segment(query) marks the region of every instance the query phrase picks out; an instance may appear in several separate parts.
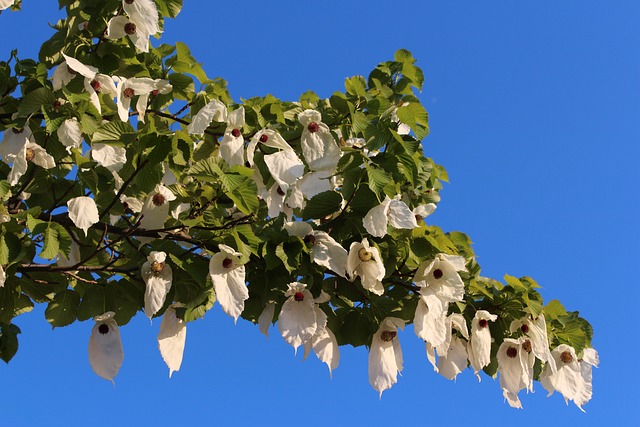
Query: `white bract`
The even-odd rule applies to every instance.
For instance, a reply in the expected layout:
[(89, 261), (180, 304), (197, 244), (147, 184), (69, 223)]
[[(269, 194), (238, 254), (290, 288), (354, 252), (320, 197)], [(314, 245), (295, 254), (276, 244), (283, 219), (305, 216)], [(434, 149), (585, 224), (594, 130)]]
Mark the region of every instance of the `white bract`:
[[(163, 228), (166, 220), (169, 214), (170, 207), (169, 203), (177, 198), (166, 186), (158, 184), (153, 192), (149, 194), (141, 210), (142, 218), (140, 221), (140, 226), (141, 228), (150, 230)], [(149, 240), (138, 238), (142, 241), (147, 241)]]
[(99, 213), (94, 199), (84, 196), (71, 199), (67, 202), (69, 218), (72, 220), (75, 226), (83, 230), (86, 236), (87, 235), (87, 231), (91, 226), (99, 221)]
[(313, 230), (310, 224), (302, 221), (290, 222), (285, 223), (284, 227), (290, 235), (294, 235), (304, 239), (310, 243), (310, 255), (312, 262), (322, 266), (330, 270), (343, 277), (346, 277), (348, 253), (340, 244), (327, 233), (323, 231)]
[(113, 382), (113, 379), (117, 374), (122, 364), (124, 357), (118, 326), (114, 318), (115, 312), (107, 312), (99, 316), (94, 317), (95, 324), (93, 327), (88, 346), (89, 360), (92, 368), (97, 375)]
[[(318, 321), (313, 296), (306, 288), (306, 284), (296, 282), (288, 283), (288, 289), (285, 294), (288, 298), (284, 303), (281, 309), (278, 320), (278, 327), (282, 336), (288, 344), (292, 345), (296, 353), (299, 346), (312, 339), (318, 328)], [(324, 321), (326, 325), (326, 315)]]
[(160, 32), (158, 11), (155, 2), (152, 0), (123, 0), (122, 5), (125, 12), (131, 19), (135, 20), (145, 33), (150, 35), (154, 35)]
[(531, 351), (531, 341), (521, 338), (517, 339), (505, 338), (503, 342), (500, 346), (497, 353), (498, 367), (500, 374), (500, 385), (503, 390), (503, 396), (511, 407), (518, 408), (523, 408), (518, 396), (519, 390), (526, 389), (533, 392), (533, 367), (535, 362), (535, 358)]
[(159, 333), (157, 337), (159, 350), (163, 359), (170, 370), (169, 377), (171, 377), (173, 372), (179, 371), (182, 362), (187, 333), (186, 322), (176, 316), (175, 305), (171, 305), (165, 312), (162, 320)]
[(60, 141), (66, 148), (70, 154), (72, 148), (78, 148), (82, 143), (83, 138), (81, 129), (78, 121), (75, 117), (70, 119), (65, 120), (57, 129), (56, 133)]
[(258, 319), (259, 330), (266, 336), (268, 337), (268, 332), (273, 320), (275, 312), (275, 304), (272, 300), (266, 304)]
[(149, 48), (149, 34), (145, 25), (140, 21), (139, 21), (137, 16), (132, 16), (128, 17), (120, 15), (114, 17), (109, 20), (105, 37), (108, 39), (120, 39), (128, 36), (135, 46), (138, 49), (143, 52), (148, 52)]
[(361, 242), (354, 242), (351, 244), (347, 260), (347, 268), (346, 270), (347, 278), (352, 281), (359, 275), (363, 286), (367, 290), (377, 295), (381, 295), (385, 292), (381, 281), (385, 275), (385, 268), (377, 248), (370, 246), (368, 241), (365, 237)]
[(400, 229), (412, 229), (418, 226), (414, 214), (404, 202), (396, 198), (390, 199), (387, 195), (384, 201), (379, 205), (369, 210), (363, 219), (363, 225), (369, 234), (376, 237), (384, 237), (387, 233), (387, 228), (389, 223), (394, 227)]
[(113, 98), (117, 95), (117, 91), (113, 77), (98, 73), (98, 69), (94, 67), (86, 65), (77, 60), (62, 53), (68, 68), (80, 74), (84, 77), (84, 85), (85, 89), (90, 95), (90, 100), (100, 114), (101, 112), (101, 106), (98, 93), (104, 93)]
[(0, 10), (4, 10), (12, 6), (15, 2), (15, 0), (0, 0)]
[(27, 126), (22, 127), (24, 128), (9, 128), (4, 131), (3, 139), (0, 143), (0, 154), (5, 164), (11, 164), (15, 158), (23, 149), (27, 143), (31, 141), (32, 133), (31, 129)]
[(583, 350), (583, 358), (579, 360), (573, 347), (565, 344), (562, 344), (552, 350), (551, 354), (555, 361), (557, 369), (555, 373), (551, 370), (551, 367), (547, 364), (542, 373), (539, 380), (545, 389), (549, 392), (548, 397), (556, 391), (560, 392), (563, 396), (567, 405), (569, 400), (573, 400), (580, 410), (584, 412), (582, 406), (590, 400), (592, 396), (592, 367), (599, 365), (599, 358), (597, 352), (591, 348), (587, 348)]
[(21, 176), (27, 171), (29, 161), (45, 169), (49, 169), (55, 167), (55, 163), (54, 158), (45, 151), (46, 150), (37, 144), (28, 141), (23, 147), (17, 156), (13, 157), (13, 166), (7, 178), (11, 185), (15, 185)]
[(126, 163), (126, 148), (103, 143), (92, 143), (91, 150), (91, 158), (100, 165), (113, 172), (118, 172)]
[(424, 220), (427, 216), (431, 215), (435, 210), (437, 206), (433, 203), (430, 203), (426, 204), (420, 205), (416, 207), (412, 211), (416, 219), (416, 221), (420, 221)]
[(328, 366), (330, 373), (332, 377), (332, 371), (338, 367), (340, 357), (338, 344), (334, 334), (327, 326), (327, 317), (323, 310), (318, 305), (330, 301), (330, 296), (322, 291), (320, 296), (315, 299), (314, 309), (316, 314), (317, 326), (316, 330), (310, 340), (304, 342), (304, 360), (312, 349), (317, 357)]
[(0, 266), (0, 288), (4, 287), (6, 280), (6, 273), (1, 264)]
[(148, 257), (146, 262), (142, 265), (141, 272), (142, 277), (145, 283), (145, 294), (144, 298), (145, 306), (144, 310), (146, 316), (150, 319), (161, 309), (165, 302), (166, 297), (171, 288), (172, 282), (172, 270), (170, 265), (166, 264), (166, 252), (152, 251)]
[(245, 268), (241, 261), (241, 253), (226, 245), (220, 243), (219, 248), (220, 252), (215, 253), (212, 257), (209, 264), (209, 272), (214, 288), (217, 299), (225, 313), (234, 318), (235, 323), (244, 309), (244, 303), (249, 297), (248, 289), (245, 284)]
[[(440, 343), (436, 345), (431, 344), (434, 341), (425, 340), (427, 356), (433, 366), (435, 371), (440, 373), (449, 379), (454, 379), (467, 365), (467, 357), (465, 341), (459, 338), (453, 331), (458, 330), (465, 339), (469, 339), (468, 329), (464, 317), (458, 313), (452, 313), (441, 322), (444, 327), (443, 334), (445, 338), (439, 339)], [(436, 366), (436, 351), (438, 358), (438, 362)]]
[(513, 321), (510, 326), (510, 332), (513, 333), (519, 329), (530, 341), (533, 354), (547, 365), (548, 365), (552, 372), (556, 372), (556, 366), (554, 358), (551, 355), (547, 332), (545, 316), (542, 313), (534, 320), (528, 317)]
[(136, 110), (140, 119), (144, 122), (144, 116), (146, 109), (149, 94), (156, 89), (156, 81), (150, 78), (144, 77), (135, 77), (127, 79), (121, 77), (117, 79), (118, 83), (117, 92), (117, 107), (119, 118), (124, 122), (129, 121), (129, 111), (133, 97), (138, 95), (138, 100), (136, 104)]
[(488, 322), (497, 320), (497, 315), (492, 314), (485, 310), (478, 310), (475, 315), (472, 321), (471, 338), (468, 344), (468, 354), (471, 365), (478, 379), (480, 380), (479, 371), (490, 363), (490, 359), (492, 339)]
[(216, 99), (213, 99), (200, 109), (192, 118), (190, 123), (187, 128), (188, 134), (203, 134), (206, 129), (212, 121), (221, 122), (221, 123), (226, 122), (228, 113), (226, 106), (220, 101)]
[(226, 121), (227, 125), (219, 147), (219, 156), (226, 161), (229, 166), (244, 165), (245, 161), (244, 156), (244, 139), (241, 132), (245, 122), (245, 111), (243, 106), (240, 106), (239, 108), (228, 114)]
[(303, 127), (301, 139), (302, 152), (305, 160), (311, 170), (318, 171), (322, 170), (334, 172), (341, 156), (341, 151), (330, 131), (329, 127), (321, 121), (321, 114), (314, 110), (308, 109), (299, 114), (298, 118)]
[(397, 381), (397, 374), (403, 370), (403, 360), (401, 347), (397, 335), (398, 329), (403, 329), (405, 324), (404, 320), (392, 317), (387, 317), (381, 323), (373, 337), (368, 360), (368, 367), (369, 381), (373, 388), (378, 391), (381, 397), (384, 390), (391, 388)]
[[(272, 176), (280, 188), (282, 192), (286, 193), (290, 186), (294, 184), (298, 178), (302, 177), (304, 173), (304, 165), (293, 149), (282, 137), (279, 133), (269, 129), (263, 129), (256, 133), (247, 146), (247, 161), (252, 168), (254, 164), (254, 156), (256, 148), (259, 144), (280, 150), (274, 153), (264, 155), (263, 159)], [(256, 181), (262, 179), (259, 173), (256, 173)]]

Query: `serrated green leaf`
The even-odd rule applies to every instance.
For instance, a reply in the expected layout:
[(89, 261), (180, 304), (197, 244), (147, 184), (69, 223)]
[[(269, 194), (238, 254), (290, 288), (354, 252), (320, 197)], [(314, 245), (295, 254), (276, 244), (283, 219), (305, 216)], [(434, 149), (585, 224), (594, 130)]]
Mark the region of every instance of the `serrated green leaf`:
[(54, 259), (58, 254), (60, 250), (60, 246), (58, 238), (58, 233), (56, 229), (50, 225), (45, 229), (44, 236), (44, 246), (39, 256), (45, 259)]
[(10, 324), (0, 324), (0, 358), (7, 363), (14, 357), (17, 352), (18, 348), (18, 340), (17, 335), (21, 333), (20, 329), (16, 325)]
[(303, 211), (302, 216), (304, 220), (315, 219), (321, 219), (337, 212), (341, 209), (342, 201), (342, 197), (340, 193), (333, 191), (327, 191), (318, 194), (310, 199), (307, 203), (305, 208)]
[(79, 308), (81, 299), (79, 294), (74, 290), (66, 290), (57, 293), (52, 301), (48, 305), (45, 311), (45, 317), (52, 327), (61, 327), (66, 326), (74, 322)]
[(113, 120), (104, 124), (93, 133), (92, 140), (94, 142), (101, 142), (105, 141), (118, 142), (131, 142), (137, 135), (135, 130), (128, 122), (124, 122), (117, 120)]
[(52, 106), (56, 99), (51, 89), (45, 87), (41, 87), (26, 94), (19, 105), (18, 111), (18, 115), (22, 117), (29, 115), (40, 110), (43, 105), (48, 106)]

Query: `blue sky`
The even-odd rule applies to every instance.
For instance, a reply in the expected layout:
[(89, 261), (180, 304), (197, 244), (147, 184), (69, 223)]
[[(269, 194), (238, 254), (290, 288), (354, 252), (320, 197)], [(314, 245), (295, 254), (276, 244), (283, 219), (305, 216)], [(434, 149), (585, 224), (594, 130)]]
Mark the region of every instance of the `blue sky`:
[[(155, 344), (160, 321), (151, 325), (141, 312), (121, 333), (126, 357), (115, 386), (92, 373), (86, 352), (92, 321), (50, 331), (41, 307), (15, 320), (22, 330), (19, 353), (8, 366), (0, 365), (0, 383), (5, 387), (0, 408), (0, 426), (82, 426), (208, 424), (233, 425), (404, 425), (443, 423), (537, 426), (541, 424), (595, 426), (606, 424), (639, 425), (635, 324), (640, 248), (640, 127), (640, 4), (634, 1), (599, 2), (425, 1), (225, 2), (187, 1), (182, 14), (166, 23), (163, 42), (185, 41), (210, 76), (224, 77), (235, 100), (268, 93), (291, 101), (310, 88), (323, 97), (343, 88), (344, 77), (367, 73), (379, 62), (391, 59), (396, 48), (410, 49), (425, 73), (425, 87), (420, 97), (430, 115), (431, 135), (423, 142), (427, 155), (448, 169), (451, 181), (442, 192), (442, 203), (428, 221), (446, 230), (462, 230), (471, 236), (484, 275), (493, 277), (530, 275), (541, 284), (544, 300), (560, 299), (568, 310), (578, 310), (595, 328), (594, 346), (600, 353), (601, 365), (594, 373), (594, 397), (583, 414), (572, 404), (567, 407), (558, 393), (549, 398), (537, 382), (534, 394), (521, 394), (524, 410), (514, 410), (504, 403), (498, 381), (484, 376), (480, 384), (468, 370), (453, 383), (434, 373), (411, 326), (400, 336), (406, 362), (402, 378), (381, 400), (368, 383), (366, 349), (341, 348), (341, 364), (330, 379), (326, 367), (313, 356), (303, 363), (273, 329), (268, 340), (252, 325), (240, 319), (237, 325), (216, 306), (203, 320), (189, 324), (184, 364), (171, 380)], [(24, 0), (24, 12), (0, 15), (0, 57), (6, 59), (13, 47), (24, 57), (35, 57), (40, 43), (50, 34), (47, 24), (60, 16), (55, 2)]]

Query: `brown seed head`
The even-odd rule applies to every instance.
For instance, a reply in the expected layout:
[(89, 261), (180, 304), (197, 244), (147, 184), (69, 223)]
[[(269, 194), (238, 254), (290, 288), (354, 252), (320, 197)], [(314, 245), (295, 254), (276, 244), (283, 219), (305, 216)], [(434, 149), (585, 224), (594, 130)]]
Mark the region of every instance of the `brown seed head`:
[(164, 267), (164, 263), (160, 262), (153, 262), (151, 265), (151, 271), (156, 275), (160, 274), (163, 271)]
[(31, 148), (27, 148), (26, 151), (25, 159), (29, 162), (32, 161), (35, 156), (35, 151)]
[(103, 335), (107, 334), (109, 331), (109, 326), (103, 323), (104, 324), (100, 324), (98, 328), (99, 333)]
[(232, 259), (228, 258), (225, 258), (222, 263), (223, 268), (228, 269), (232, 267), (233, 263)]
[(529, 328), (528, 325), (524, 324), (520, 327), (521, 331), (525, 334), (526, 334), (529, 332)]
[(55, 100), (57, 101), (54, 101), (52, 105), (53, 109), (58, 109), (62, 106), (62, 102), (59, 100)]
[(307, 128), (309, 132), (314, 133), (318, 131), (319, 130), (319, 126), (318, 123), (314, 122), (311, 122), (308, 126)]
[(563, 363), (567, 364), (572, 362), (573, 361), (573, 357), (570, 351), (565, 351), (561, 353), (560, 358)]
[(367, 251), (365, 248), (360, 248), (358, 252), (358, 258), (363, 262), (367, 262), (371, 260), (372, 258), (372, 253)]
[(130, 22), (129, 22), (124, 26), (124, 30), (127, 35), (132, 35), (136, 33), (136, 26), (134, 23)]
[(388, 331), (386, 330), (381, 332), (380, 337), (384, 342), (389, 342), (393, 340), (397, 335), (397, 332), (395, 331)]
[(299, 291), (294, 294), (294, 300), (298, 302), (302, 302), (304, 300), (304, 296), (302, 292)]
[(485, 319), (480, 319), (478, 323), (479, 328), (484, 328), (488, 326), (488, 321)]
[(440, 279), (443, 275), (443, 271), (440, 269), (435, 269), (433, 272), (433, 276), (436, 280)]
[(517, 349), (514, 347), (509, 347), (506, 352), (507, 356), (510, 358), (515, 358), (517, 355)]
[(232, 136), (236, 138), (240, 137), (241, 135), (241, 133), (239, 129), (235, 128), (231, 131)]
[(262, 134), (259, 139), (260, 142), (265, 143), (267, 142), (269, 138), (268, 135), (264, 134)]
[(532, 345), (530, 340), (526, 340), (522, 345), (522, 347), (527, 353), (531, 353), (532, 349)]
[(101, 88), (101, 83), (96, 80), (92, 80), (90, 84), (92, 88), (93, 88), (95, 92), (100, 92)]
[(125, 3), (128, 4), (133, 4), (135, 0), (125, 0)]
[(130, 99), (135, 95), (135, 92), (133, 88), (126, 88), (125, 90), (124, 88), (123, 95), (124, 97)]
[(164, 204), (166, 200), (165, 196), (159, 193), (157, 193), (152, 197), (152, 201), (154, 205), (158, 207), (163, 205)]

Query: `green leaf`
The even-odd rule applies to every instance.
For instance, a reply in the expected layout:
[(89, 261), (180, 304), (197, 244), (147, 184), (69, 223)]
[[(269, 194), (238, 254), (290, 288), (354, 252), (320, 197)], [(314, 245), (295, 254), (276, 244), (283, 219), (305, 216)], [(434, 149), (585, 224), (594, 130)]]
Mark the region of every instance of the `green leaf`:
[(93, 133), (92, 140), (94, 142), (104, 142), (102, 141), (120, 142), (124, 143), (133, 141), (137, 135), (136, 130), (127, 122), (123, 122), (119, 120), (113, 120), (106, 123)]
[(60, 246), (58, 238), (58, 233), (56, 229), (50, 225), (46, 229), (44, 233), (44, 247), (40, 254), (41, 257), (45, 259), (54, 259), (58, 254), (60, 250)]
[(389, 173), (382, 169), (380, 169), (370, 165), (366, 165), (366, 169), (368, 177), (368, 181), (370, 189), (379, 196), (383, 191), (384, 187), (393, 182), (392, 178)]
[(156, 0), (156, 5), (158, 6), (158, 10), (161, 15), (165, 17), (176, 18), (180, 12), (182, 7), (183, 1), (181, 0)]
[(19, 116), (27, 116), (40, 110), (43, 105), (52, 106), (56, 99), (51, 90), (45, 87), (41, 87), (26, 94), (23, 99), (19, 104), (18, 113)]
[(356, 76), (345, 79), (345, 87), (347, 92), (351, 94), (363, 97), (366, 97), (367, 93), (366, 86), (366, 82), (363, 76)]
[(250, 178), (243, 175), (230, 173), (220, 175), (220, 179), (226, 194), (236, 205), (239, 210), (245, 214), (249, 215), (257, 211), (259, 207), (259, 201), (257, 195), (258, 190), (255, 182)]
[(80, 295), (74, 290), (65, 290), (61, 292), (58, 292), (50, 303), (45, 311), (45, 317), (52, 327), (61, 327), (66, 326), (74, 322), (80, 305)]
[(550, 300), (544, 308), (545, 317), (548, 319), (557, 319), (563, 316), (567, 316), (567, 312), (562, 304), (557, 300)]
[(302, 214), (304, 220), (324, 218), (337, 212), (341, 209), (342, 197), (340, 193), (333, 191), (328, 191), (317, 194), (309, 200)]
[(401, 122), (410, 126), (417, 139), (421, 140), (429, 134), (428, 115), (423, 106), (418, 102), (410, 102), (409, 104), (398, 108), (397, 113), (398, 118)]
[(16, 325), (12, 324), (0, 324), (0, 358), (7, 363), (14, 357), (17, 352), (18, 348), (18, 340), (17, 335), (21, 333), (20, 329)]

